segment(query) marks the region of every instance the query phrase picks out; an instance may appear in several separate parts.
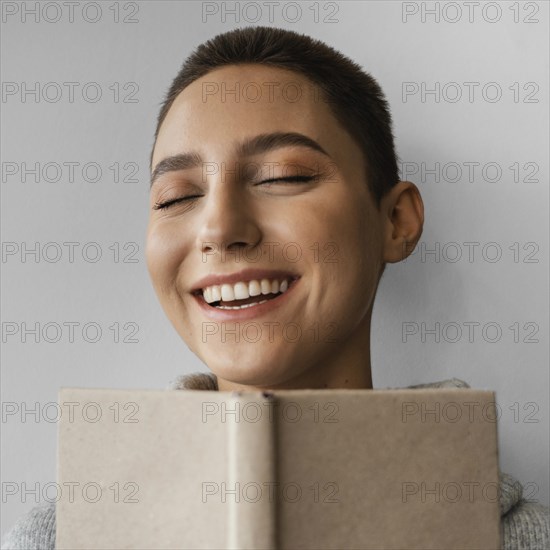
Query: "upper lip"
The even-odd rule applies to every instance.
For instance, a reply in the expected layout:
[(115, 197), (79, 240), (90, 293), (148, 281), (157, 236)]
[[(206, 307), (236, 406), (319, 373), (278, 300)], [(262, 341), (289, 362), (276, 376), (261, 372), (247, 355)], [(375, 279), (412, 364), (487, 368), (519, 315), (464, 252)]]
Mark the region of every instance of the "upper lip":
[(199, 280), (195, 283), (191, 292), (195, 293), (209, 286), (227, 284), (234, 284), (238, 282), (248, 282), (252, 280), (270, 279), (271, 280), (276, 279), (280, 280), (289, 278), (296, 279), (300, 275), (284, 270), (269, 270), (248, 268), (236, 273), (228, 274), (211, 274)]

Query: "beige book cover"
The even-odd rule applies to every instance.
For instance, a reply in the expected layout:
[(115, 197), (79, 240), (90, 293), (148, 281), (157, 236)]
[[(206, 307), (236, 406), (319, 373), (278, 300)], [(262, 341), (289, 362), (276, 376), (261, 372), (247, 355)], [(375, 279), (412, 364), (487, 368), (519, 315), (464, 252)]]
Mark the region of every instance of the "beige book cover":
[(324, 390), (280, 390), (272, 392), (242, 392), (137, 390), (62, 388), (58, 394), (62, 413), (58, 429), (58, 484), (61, 489), (56, 506), (57, 550), (128, 549), (289, 549), (499, 549), (500, 543), (497, 424), (494, 392), (474, 389)]

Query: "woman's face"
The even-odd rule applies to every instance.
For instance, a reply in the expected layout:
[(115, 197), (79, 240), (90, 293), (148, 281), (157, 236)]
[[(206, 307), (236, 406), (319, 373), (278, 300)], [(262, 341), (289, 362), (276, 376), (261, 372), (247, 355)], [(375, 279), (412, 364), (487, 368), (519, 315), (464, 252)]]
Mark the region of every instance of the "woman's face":
[[(152, 158), (153, 182), (150, 194), (150, 215), (146, 247), (147, 264), (156, 293), (167, 316), (188, 346), (221, 380), (237, 384), (265, 387), (299, 387), (298, 381), (312, 380), (336, 367), (341, 359), (361, 352), (368, 362), (370, 314), (382, 262), (382, 216), (376, 209), (366, 186), (362, 151), (337, 121), (310, 81), (294, 72), (258, 65), (238, 65), (216, 69), (193, 83), (177, 96), (160, 129)], [(214, 287), (206, 293), (214, 305), (206, 303), (201, 289), (227, 283), (229, 287), (218, 286), (223, 302)], [(288, 290), (277, 294), (273, 280), (289, 282)], [(225, 309), (261, 299), (266, 302), (240, 309)], [(243, 291), (252, 295), (252, 299), (235, 301)], [(162, 209), (155, 206), (186, 197)], [(211, 274), (222, 278), (203, 282)], [(224, 276), (236, 276), (225, 283)], [(291, 133), (303, 139), (292, 139)]]

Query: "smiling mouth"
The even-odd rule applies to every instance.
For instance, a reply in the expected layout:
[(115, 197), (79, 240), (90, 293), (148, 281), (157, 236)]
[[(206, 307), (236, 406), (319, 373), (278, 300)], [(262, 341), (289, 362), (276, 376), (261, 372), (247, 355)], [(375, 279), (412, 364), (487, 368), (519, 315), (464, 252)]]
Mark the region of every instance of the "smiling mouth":
[(244, 309), (260, 305), (268, 301), (276, 299), (286, 293), (300, 277), (295, 277), (288, 280), (288, 285), (277, 292), (273, 292), (266, 294), (261, 294), (254, 296), (250, 296), (243, 299), (236, 299), (227, 301), (221, 300), (208, 302), (205, 298), (202, 289), (196, 290), (192, 294), (201, 298), (207, 306), (217, 309), (234, 310)]

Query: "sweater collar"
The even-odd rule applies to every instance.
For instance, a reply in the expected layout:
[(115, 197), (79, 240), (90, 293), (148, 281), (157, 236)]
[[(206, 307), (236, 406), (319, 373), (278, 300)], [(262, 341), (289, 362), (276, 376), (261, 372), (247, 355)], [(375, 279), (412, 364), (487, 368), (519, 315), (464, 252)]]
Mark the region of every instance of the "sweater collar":
[[(181, 390), (186, 389), (212, 391), (218, 391), (217, 378), (215, 374), (210, 372), (206, 373), (199, 372), (195, 372), (190, 374), (181, 375), (171, 382), (168, 388), (170, 390)], [(405, 388), (406, 389), (435, 388), (468, 388), (471, 386), (462, 380), (455, 377), (430, 383), (412, 385)], [(397, 388), (384, 388), (387, 389), (399, 389)]]
[[(523, 488), (520, 482), (515, 478), (508, 474), (501, 472), (499, 468), (499, 484), (500, 508), (501, 516), (503, 516), (511, 509), (522, 500), (523, 494)], [(211, 373), (194, 372), (190, 374), (181, 375), (169, 384), (168, 390), (193, 390), (218, 391), (217, 378), (215, 374)], [(449, 379), (428, 383), (406, 386), (405, 389), (438, 388), (470, 388), (469, 384), (462, 380), (454, 377)], [(401, 389), (399, 388), (382, 388), (385, 389)]]

